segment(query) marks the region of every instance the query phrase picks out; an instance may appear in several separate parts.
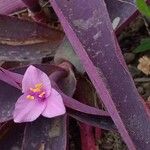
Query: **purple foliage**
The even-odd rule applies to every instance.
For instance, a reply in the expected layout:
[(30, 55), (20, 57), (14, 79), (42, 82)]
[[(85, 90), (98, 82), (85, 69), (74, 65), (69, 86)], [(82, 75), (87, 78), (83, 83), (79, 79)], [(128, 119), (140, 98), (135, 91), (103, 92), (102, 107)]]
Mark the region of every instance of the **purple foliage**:
[(118, 25), (116, 25), (116, 29), (115, 30), (118, 35), (122, 30), (125, 27), (132, 21), (134, 21), (134, 20), (138, 14), (136, 6), (134, 2), (134, 0), (122, 1), (116, 0), (118, 1), (114, 0), (111, 0), (111, 3), (110, 0), (105, 0), (109, 15), (112, 22), (113, 23), (118, 17), (119, 21), (118, 19)]
[(1, 28), (0, 35), (1, 42), (0, 45), (0, 50), (1, 48), (0, 55), (2, 56), (7, 60), (11, 60), (16, 61), (14, 60), (27, 61), (35, 61), (39, 60), (49, 54), (49, 55), (53, 53), (57, 48), (60, 44), (63, 39), (64, 35), (63, 33), (52, 29), (46, 26), (29, 21), (25, 20), (23, 20), (13, 17), (9, 17), (4, 15), (0, 15), (0, 30)]
[[(62, 24), (65, 32), (67, 36), (79, 57), (96, 89), (98, 94), (101, 98), (117, 127), (122, 137), (126, 143), (129, 149), (133, 150), (137, 148), (138, 149), (144, 149), (148, 150), (150, 146), (150, 140), (149, 136), (150, 126), (146, 126), (150, 123), (149, 115), (147, 109), (143, 104), (142, 100), (137, 91), (135, 87), (132, 79), (128, 71), (124, 66), (117, 53), (119, 47), (116, 43), (116, 40), (112, 28), (108, 13), (104, 1), (94, 0), (91, 4), (91, 0), (81, 0), (83, 1), (75, 0), (70, 1), (64, 0), (62, 1), (58, 0), (50, 1)], [(141, 136), (143, 140), (141, 142)]]
[[(91, 103), (86, 103), (89, 99), (81, 92), (79, 92), (79, 102), (72, 97), (76, 88), (76, 78), (72, 69), (70, 66), (65, 67), (58, 65), (37, 65), (37, 67), (46, 73), (52, 81), (52, 87), (58, 91), (61, 95), (64, 103), (67, 109), (67, 114), (72, 117), (81, 122), (86, 123), (81, 125), (87, 129), (86, 133), (81, 131), (81, 135), (88, 133), (92, 137), (91, 130), (86, 124), (112, 131), (119, 131), (120, 134), (130, 150), (142, 150), (140, 149), (149, 150), (150, 144), (150, 138), (149, 134), (150, 130), (150, 122), (149, 113), (137, 91), (131, 76), (127, 68), (114, 32), (112, 26), (116, 18), (118, 19), (115, 28), (116, 35), (117, 34), (136, 17), (138, 13), (134, 4), (134, 0), (123, 1), (95, 0), (82, 0), (49, 0), (53, 8), (58, 16), (66, 34), (66, 35), (84, 67), (98, 94), (105, 106), (107, 111), (92, 107)], [(36, 55), (35, 52), (38, 49), (47, 49), (51, 48), (55, 51), (65, 35), (63, 33), (53, 30), (46, 26), (31, 22), (17, 19), (17, 18), (0, 15), (0, 38), (1, 42), (0, 45), (1, 53), (9, 59), (21, 58), (20, 53), (24, 56), (27, 49), (29, 57), (35, 54), (36, 59), (40, 58), (46, 55), (43, 51)], [(67, 142), (67, 119), (65, 115), (59, 117), (48, 119), (40, 117), (35, 121), (27, 124), (25, 128), (24, 137), (15, 131), (17, 135), (16, 139), (23, 140), (22, 149), (42, 149), (65, 150)], [(26, 67), (14, 69), (16, 73), (0, 68), (0, 96), (0, 122), (10, 121), (13, 118), (12, 115), (16, 101), (21, 94), (22, 80)], [(33, 12), (32, 16), (35, 21), (43, 23), (47, 23), (47, 18), (42, 10), (38, 0), (3, 0), (0, 3), (0, 14), (8, 14), (26, 7), (26, 6)], [(11, 147), (4, 148), (3, 145), (0, 149), (8, 149)], [(16, 51), (15, 55), (10, 53), (12, 51)], [(24, 124), (21, 128), (21, 133), (24, 129)], [(2, 141), (1, 145), (7, 143)], [(94, 144), (92, 141), (90, 145)]]
[(27, 124), (25, 129), (23, 143), (22, 148), (24, 149), (35, 150), (39, 149), (54, 150), (66, 150), (67, 138), (67, 126), (66, 128), (67, 122), (66, 115), (62, 116), (61, 116), (54, 118), (48, 119), (43, 117), (39, 118), (34, 122)]
[[(3, 96), (0, 97), (1, 98), (0, 101), (2, 110), (0, 113), (1, 122), (12, 119), (12, 112), (14, 108), (16, 101), (21, 94), (21, 91), (17, 91), (17, 89), (15, 93), (15, 88), (6, 84), (7, 82), (8, 83), (13, 80), (14, 74), (9, 71), (8, 70), (5, 74), (5, 77), (9, 76), (10, 80), (10, 81), (3, 80), (3, 78), (1, 78), (4, 82), (1, 81), (0, 88), (2, 89), (1, 91), (3, 95)], [(51, 81), (52, 83), (52, 87), (56, 88), (61, 94), (63, 98), (64, 103), (67, 107), (77, 111), (82, 112), (89, 114), (104, 116), (108, 117), (109, 116), (107, 112), (90, 106), (84, 104), (79, 102), (76, 100), (66, 95), (58, 88), (57, 84), (53, 81)], [(55, 72), (59, 71), (60, 73), (55, 75), (55, 76), (59, 76), (60, 79), (63, 76), (64, 72), (64, 70), (63, 70), (59, 67), (51, 65), (35, 65), (43, 71), (48, 75), (52, 74), (52, 77), (50, 76), (51, 79), (53, 79), (53, 72)], [(24, 68), (20, 68), (16, 70), (15, 71), (22, 74), (25, 71), (26, 67)], [(20, 83), (18, 84), (21, 85), (22, 79), (20, 76), (20, 74), (17, 74), (15, 75), (20, 77), (20, 81), (18, 80), (16, 81)], [(11, 92), (9, 94), (11, 95), (5, 94), (7, 91), (8, 88)], [(15, 87), (16, 87), (16, 84), (11, 84)], [(7, 101), (3, 101), (3, 99), (7, 99)], [(2, 113), (5, 112), (5, 115)], [(62, 74), (62, 76), (60, 75), (59, 74)], [(3, 87), (7, 86), (6, 87), (6, 88)], [(3, 109), (4, 106), (4, 111)], [(4, 83), (5, 81), (6, 83)]]
[(13, 12), (21, 10), (26, 7), (22, 1), (23, 0), (1, 0), (0, 5), (0, 14), (7, 14), (5, 15), (9, 14), (13, 13)]

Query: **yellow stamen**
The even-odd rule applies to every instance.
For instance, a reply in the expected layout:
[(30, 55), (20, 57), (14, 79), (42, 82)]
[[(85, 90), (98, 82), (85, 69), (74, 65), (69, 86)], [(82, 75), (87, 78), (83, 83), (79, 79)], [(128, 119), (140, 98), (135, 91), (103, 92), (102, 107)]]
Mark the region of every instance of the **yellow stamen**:
[(32, 100), (34, 100), (34, 96), (30, 95), (27, 95), (27, 99)]
[(39, 97), (42, 98), (45, 94), (45, 92), (41, 92), (43, 93), (39, 94)]
[(30, 91), (35, 92), (33, 93), (40, 92), (42, 87), (42, 83), (38, 83), (40, 84), (35, 84), (35, 88), (30, 88)]
[(42, 91), (40, 90), (42, 89), (34, 88), (30, 88), (30, 91), (34, 92), (34, 93)]
[(41, 89), (42, 87), (42, 83), (38, 83), (40, 84), (35, 84), (35, 88)]

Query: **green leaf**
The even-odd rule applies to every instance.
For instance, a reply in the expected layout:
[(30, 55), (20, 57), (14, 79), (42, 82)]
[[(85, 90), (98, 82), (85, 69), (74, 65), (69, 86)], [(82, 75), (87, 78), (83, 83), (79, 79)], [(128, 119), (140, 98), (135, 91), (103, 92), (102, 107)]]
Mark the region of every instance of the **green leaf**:
[(147, 51), (150, 51), (150, 38), (145, 38), (147, 39), (142, 39), (139, 46), (132, 51), (135, 53), (139, 53)]
[(144, 15), (150, 17), (150, 9), (146, 2), (144, 1), (146, 0), (136, 0), (136, 5), (140, 12)]

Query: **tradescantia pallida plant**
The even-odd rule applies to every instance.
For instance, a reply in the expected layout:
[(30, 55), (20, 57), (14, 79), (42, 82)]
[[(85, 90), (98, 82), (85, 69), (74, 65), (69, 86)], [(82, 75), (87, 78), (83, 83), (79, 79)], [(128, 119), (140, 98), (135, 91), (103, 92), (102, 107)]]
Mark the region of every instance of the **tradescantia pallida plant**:
[[(111, 3), (109, 1), (97, 0), (89, 1), (91, 0), (49, 0), (52, 6), (58, 16), (67, 37), (63, 41), (64, 33), (52, 29), (46, 26), (48, 19), (43, 12), (38, 0), (14, 0), (12, 5), (6, 5), (11, 2), (7, 0), (0, 3), (0, 14), (9, 14), (21, 8), (28, 7), (32, 13), (33, 20), (45, 24), (43, 25), (6, 16), (0, 15), (0, 42), (0, 50), (7, 60), (14, 59), (25, 61), (26, 57), (30, 65), (23, 67), (7, 70), (1, 67), (0, 70), (0, 121), (2, 124), (1, 129), (6, 129), (9, 124), (15, 128), (14, 132), (5, 140), (0, 141), (0, 149), (7, 150), (11, 149), (14, 144), (20, 149), (30, 150), (42, 149), (63, 150), (67, 149), (68, 121), (68, 115), (83, 123), (81, 126), (85, 127), (85, 131), (91, 131), (91, 126), (98, 128), (119, 132), (127, 146), (129, 150), (140, 149), (149, 150), (150, 144), (150, 138), (149, 133), (150, 129), (149, 122), (150, 124), (149, 113), (137, 91), (124, 61), (111, 24), (119, 16), (119, 21), (115, 29), (117, 34), (121, 33), (122, 28), (130, 22), (132, 17), (138, 15), (134, 5), (127, 6), (134, 3), (130, 0), (128, 4), (119, 1)], [(98, 96), (97, 101), (105, 105), (105, 111), (100, 109), (98, 106), (93, 106), (94, 97), (87, 98), (86, 90), (83, 87), (82, 91), (77, 91), (79, 100), (74, 99), (73, 96), (77, 87), (77, 70), (83, 75), (85, 71), (93, 84)], [(40, 63), (40, 60), (47, 55), (53, 55), (55, 63), (53, 61), (49, 64), (45, 65), (41, 64), (33, 64), (33, 62)], [(94, 144), (87, 144), (83, 141), (82, 149), (89, 149), (90, 145), (95, 150), (96, 148)], [(73, 53), (68, 54), (66, 51), (59, 53), (61, 48), (66, 50), (69, 46), (69, 53), (73, 48), (78, 57)], [(83, 129), (81, 129), (82, 140), (85, 135)], [(59, 47), (65, 43), (67, 45), (65, 48)], [(124, 13), (125, 8), (129, 9), (128, 13)], [(86, 137), (88, 141), (93, 142), (93, 140)], [(17, 134), (18, 129), (23, 134)], [(11, 50), (16, 53), (8, 54)], [(118, 5), (123, 8), (118, 10)], [(93, 133), (90, 133), (89, 136), (93, 137)], [(59, 49), (58, 53), (52, 53)], [(80, 86), (84, 85), (81, 81)], [(16, 28), (17, 24), (20, 28)], [(12, 123), (11, 120), (17, 124)]]
[[(66, 117), (67, 114), (83, 122), (90, 124), (90, 121), (94, 126), (98, 126), (110, 130), (115, 130), (115, 127), (109, 116), (107, 112), (98, 109), (81, 103), (70, 97), (65, 94), (67, 94), (71, 96), (74, 92), (74, 87), (77, 81), (70, 81), (75, 80), (73, 74), (70, 75), (71, 68), (71, 64), (67, 62), (63, 62), (57, 66), (51, 65), (37, 65), (37, 67), (31, 66), (23, 68), (19, 68), (14, 70), (17, 73), (11, 72), (2, 68), (0, 69), (1, 85), (0, 87), (3, 94), (1, 94), (1, 112), (0, 114), (1, 122), (5, 122), (13, 119), (15, 123), (27, 122), (25, 129), (25, 133), (22, 142), (21, 146), (25, 149), (38, 149), (43, 142), (46, 148), (58, 149), (61, 145), (61, 149), (66, 149), (66, 140), (67, 136), (66, 125), (67, 122)], [(60, 86), (65, 80), (70, 82), (74, 82), (75, 84), (68, 86), (69, 90), (65, 90)], [(84, 114), (90, 114), (95, 117), (92, 121), (84, 117), (83, 118)], [(48, 136), (49, 132), (57, 132), (58, 129), (59, 131), (56, 135)], [(5, 93), (9, 90), (10, 91), (9, 95)], [(103, 118), (100, 120), (98, 120), (98, 116)], [(34, 132), (34, 134), (30, 136), (27, 134), (32, 134), (30, 133)], [(18, 74), (19, 73), (23, 73), (25, 71), (24, 75)], [(32, 142), (35, 142), (35, 145), (33, 146)], [(38, 136), (38, 140), (36, 140), (36, 136)], [(32, 129), (35, 125), (35, 129), (33, 130)], [(10, 145), (6, 148), (11, 148)], [(47, 74), (47, 75), (43, 72), (44, 70)], [(4, 98), (7, 101), (3, 101)], [(31, 124), (28, 122), (34, 122)], [(40, 70), (42, 67), (43, 71)], [(48, 77), (49, 73), (51, 75)], [(35, 130), (37, 128), (39, 130)], [(49, 138), (50, 142), (48, 140)]]

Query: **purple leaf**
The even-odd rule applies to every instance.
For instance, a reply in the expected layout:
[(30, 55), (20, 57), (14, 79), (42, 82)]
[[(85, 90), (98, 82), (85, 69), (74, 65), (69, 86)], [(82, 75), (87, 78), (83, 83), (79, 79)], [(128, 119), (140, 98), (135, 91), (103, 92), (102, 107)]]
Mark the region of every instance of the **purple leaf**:
[(4, 138), (3, 136), (0, 140), (0, 149), (3, 150), (18, 150), (18, 149), (20, 150), (21, 148), (21, 144), (23, 139), (23, 135), (25, 124), (16, 125), (12, 122), (6, 122), (8, 123), (4, 123), (8, 126), (9, 126), (9, 128), (5, 130), (4, 128), (3, 131), (4, 129), (6, 133), (5, 132)]
[(0, 122), (4, 122), (8, 120), (12, 119), (12, 111), (13, 113), (15, 103), (18, 98), (22, 93), (21, 91), (1, 81), (0, 82), (0, 107), (1, 105), (0, 110)]
[(24, 8), (25, 8), (25, 7), (24, 3), (20, 0), (1, 0), (0, 5), (0, 14), (7, 14), (5, 15), (12, 13), (16, 11), (18, 11)]
[(91, 125), (95, 127), (98, 127), (106, 130), (117, 131), (117, 130), (111, 118), (109, 117), (107, 117), (92, 115), (79, 112), (75, 112), (70, 110), (68, 110), (68, 115), (72, 117), (81, 122)]
[(67, 123), (66, 122), (66, 116), (62, 116), (58, 117), (49, 119), (41, 117), (39, 118), (35, 121), (26, 125), (23, 142), (22, 148), (28, 150), (45, 150), (43, 149), (50, 150), (66, 150), (66, 137), (67, 133), (66, 128)]
[(0, 80), (1, 80), (8, 83), (9, 84), (16, 87), (16, 88), (21, 89), (20, 84), (19, 86), (20, 82), (21, 80), (22, 82), (22, 75), (18, 74), (12, 72), (2, 68), (1, 66), (0, 68)]
[(8, 45), (4, 45), (0, 44), (0, 59), (6, 61), (18, 61), (29, 62), (33, 62), (37, 63), (41, 62), (41, 59), (46, 56), (53, 56), (59, 44), (59, 42), (57, 43), (53, 43), (45, 42), (43, 43), (28, 45), (20, 45), (16, 46)]
[(64, 78), (62, 79), (64, 80), (59, 80), (57, 83), (59, 87), (63, 92), (64, 93), (69, 96), (72, 97), (76, 89), (76, 86), (77, 82), (73, 71), (70, 67), (69, 71), (68, 76)]
[(89, 114), (104, 116), (109, 116), (109, 114), (105, 111), (98, 109), (94, 107), (89, 106), (85, 104), (81, 103), (74, 99), (62, 93), (60, 94), (62, 95), (64, 102), (65, 106), (67, 106), (67, 107), (77, 111)]
[[(17, 100), (20, 96), (23, 93), (15, 88), (13, 88), (17, 86), (12, 84), (14, 87), (11, 86), (7, 84), (8, 83), (10, 82), (4, 81), (7, 83), (5, 83), (1, 81), (0, 82), (0, 95), (1, 93), (0, 102), (0, 106), (1, 104), (0, 110), (1, 108), (0, 115), (0, 122), (5, 122), (3, 121), (11, 120), (12, 118), (12, 113), (14, 109), (14, 106)], [(110, 115), (106, 112), (93, 107), (91, 107), (82, 103), (81, 103), (70, 97), (64, 94), (60, 91), (63, 97), (64, 103), (67, 107), (86, 113), (91, 114), (103, 116), (108, 116)], [(33, 65), (35, 66), (43, 71), (48, 75), (49, 75), (53, 72), (60, 70), (61, 71), (65, 71), (59, 67), (52, 65)], [(14, 69), (15, 72), (22, 74), (24, 73), (27, 67), (23, 67), (23, 68)], [(18, 81), (21, 86), (22, 79), (21, 77), (19, 82), (19, 80), (18, 79), (17, 83)], [(52, 83), (53, 86), (59, 88), (55, 85), (57, 84)], [(7, 94), (8, 92), (6, 91), (10, 91), (9, 94)], [(13, 72), (12, 74), (14, 75)], [(57, 90), (59, 90), (58, 88)], [(6, 75), (7, 77), (7, 74)]]
[(121, 32), (123, 28), (127, 26), (130, 22), (134, 20), (138, 14), (136, 6), (134, 2), (134, 0), (123, 1), (115, 0), (105, 0), (108, 11), (111, 21), (116, 27), (115, 29), (117, 34)]
[(148, 126), (150, 123), (149, 113), (137, 91), (131, 76), (126, 68), (120, 58), (120, 53), (118, 49), (119, 47), (116, 42), (112, 27), (106, 7), (104, 1), (94, 0), (91, 4), (91, 0), (74, 0), (70, 1), (64, 0), (54, 0), (50, 1), (62, 24), (65, 32), (67, 36), (79, 57), (92, 82), (94, 85), (99, 96), (102, 100), (118, 129), (122, 137), (130, 150), (141, 149), (149, 150), (150, 144), (150, 139), (149, 134), (150, 130), (150, 126)]
[[(39, 24), (34, 22), (31, 22), (26, 20), (22, 20), (15, 17), (11, 17), (2, 15), (0, 15), (0, 27), (1, 29), (0, 34), (1, 42), (2, 44), (15, 45), (26, 45), (38, 43), (47, 42), (54, 42), (54, 43), (59, 41), (59, 39), (62, 39), (64, 35), (63, 33), (52, 29), (44, 25)], [(17, 27), (19, 28), (16, 28)]]
[(54, 30), (51, 29), (46, 26), (35, 23), (29, 21), (21, 20), (17, 18), (0, 15), (0, 29), (1, 27), (0, 34), (0, 50), (1, 60), (21, 60), (25, 61), (30, 60), (37, 60), (47, 55), (54, 55), (54, 51), (56, 50), (63, 38), (64, 34), (61, 32)]

